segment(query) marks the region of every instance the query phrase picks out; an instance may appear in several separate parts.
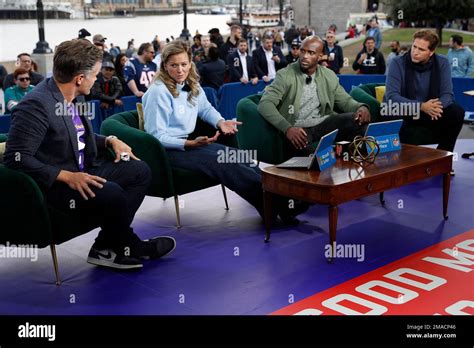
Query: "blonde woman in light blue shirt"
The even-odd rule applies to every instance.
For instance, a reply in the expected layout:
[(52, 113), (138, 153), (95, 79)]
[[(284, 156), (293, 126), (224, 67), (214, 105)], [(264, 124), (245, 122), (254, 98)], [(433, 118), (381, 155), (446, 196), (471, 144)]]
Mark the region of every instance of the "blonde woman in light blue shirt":
[[(199, 76), (192, 60), (191, 50), (187, 44), (181, 41), (174, 41), (166, 46), (163, 51), (159, 72), (155, 76), (154, 81), (143, 97), (143, 102), (145, 125), (145, 131), (158, 139), (166, 149), (170, 163), (174, 167), (200, 172), (218, 181), (238, 194), (256, 208), (259, 213), (263, 218), (263, 202), (261, 182), (261, 172), (253, 160), (252, 156), (242, 156), (242, 150), (227, 147), (216, 142), (220, 136), (234, 136), (241, 122), (226, 120), (216, 111), (208, 101), (203, 90), (199, 84)], [(193, 140), (188, 137), (195, 129), (198, 117), (216, 129), (214, 137), (199, 136)], [(283, 219), (293, 218), (299, 211), (295, 208), (290, 211), (287, 200), (278, 198), (276, 203), (277, 211)]]

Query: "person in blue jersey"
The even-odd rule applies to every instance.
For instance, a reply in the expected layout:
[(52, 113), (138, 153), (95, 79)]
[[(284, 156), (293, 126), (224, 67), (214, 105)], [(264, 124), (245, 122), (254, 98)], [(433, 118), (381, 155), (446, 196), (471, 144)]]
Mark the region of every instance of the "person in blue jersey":
[[(166, 46), (162, 54), (162, 59), (159, 70), (153, 83), (143, 97), (144, 119), (145, 131), (158, 139), (166, 149), (170, 163), (174, 167), (201, 172), (218, 181), (235, 192), (256, 208), (259, 213), (263, 218), (263, 199), (261, 181), (261, 172), (250, 156), (241, 156), (246, 158), (240, 161), (236, 160), (237, 156), (223, 156), (227, 154), (236, 154), (239, 150), (215, 143), (221, 135), (232, 136), (237, 132), (237, 127), (241, 122), (226, 120), (214, 109), (208, 101), (202, 88), (199, 84), (199, 76), (192, 60), (191, 50), (187, 44), (181, 41), (175, 41)], [(288, 204), (288, 200), (277, 196), (275, 206), (277, 207), (275, 217), (278, 213), (283, 221), (294, 222), (294, 217), (309, 207), (300, 201), (293, 204)], [(198, 116), (217, 130), (213, 137), (199, 136), (194, 139), (188, 137), (195, 129)]]
[(139, 48), (137, 57), (134, 57), (128, 60), (124, 67), (124, 76), (126, 84), (126, 95), (134, 95), (140, 98), (147, 90), (152, 81), (157, 69), (157, 65), (153, 61), (155, 52), (152, 43), (143, 43)]

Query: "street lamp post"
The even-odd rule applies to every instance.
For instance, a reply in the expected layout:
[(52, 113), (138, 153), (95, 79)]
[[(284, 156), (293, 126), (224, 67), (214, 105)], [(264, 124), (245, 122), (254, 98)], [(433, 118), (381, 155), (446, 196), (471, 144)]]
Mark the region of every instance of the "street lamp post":
[(239, 18), (240, 26), (242, 26), (243, 22), (243, 7), (242, 9), (243, 5), (242, 2), (244, 1), (240, 0), (239, 1)]
[(36, 45), (36, 47), (33, 51), (33, 53), (37, 54), (41, 54), (52, 53), (52, 51), (50, 47), (49, 49), (49, 44), (45, 41), (44, 26), (44, 11), (43, 4), (41, 0), (37, 0), (37, 18), (39, 34), (39, 40)]
[(183, 4), (184, 20), (184, 26), (182, 31), (180, 35), (180, 38), (184, 40), (188, 41), (190, 36), (189, 30), (187, 28), (187, 1), (185, 0), (183, 0)]
[(284, 23), (282, 18), (283, 10), (283, 0), (279, 0), (279, 6), (280, 4), (279, 13), (279, 21), (278, 26), (284, 26)]

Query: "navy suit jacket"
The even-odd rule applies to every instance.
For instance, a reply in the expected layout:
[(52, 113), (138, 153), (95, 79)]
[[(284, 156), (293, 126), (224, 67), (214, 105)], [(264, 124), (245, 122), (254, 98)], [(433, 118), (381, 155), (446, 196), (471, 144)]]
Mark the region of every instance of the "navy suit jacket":
[[(11, 125), (6, 145), (5, 164), (9, 168), (22, 171), (31, 176), (43, 190), (48, 189), (53, 185), (61, 170), (65, 170), (73, 172), (79, 172), (79, 158), (77, 133), (71, 116), (64, 112), (65, 100), (53, 78), (48, 78), (42, 82), (23, 98), (13, 111)], [(106, 137), (93, 133), (91, 122), (86, 112), (80, 112), (81, 118), (86, 131), (85, 136), (84, 163), (85, 169), (100, 166), (105, 159), (106, 142)], [(84, 102), (84, 97), (77, 97), (76, 102)], [(84, 111), (93, 104), (87, 103), (88, 107), (83, 107)]]
[[(261, 47), (253, 51), (252, 56), (253, 64), (259, 79), (263, 79), (261, 78), (268, 75), (268, 66), (266, 56), (264, 50), (262, 45)], [(280, 48), (276, 46), (273, 47), (273, 52), (277, 54), (280, 59), (280, 63), (275, 63), (275, 70), (277, 71), (283, 68), (287, 65), (286, 59), (283, 54)]]
[[(238, 50), (233, 53), (229, 55), (227, 59), (227, 63), (229, 68), (230, 78), (231, 82), (239, 82), (243, 75), (243, 71), (242, 64)], [(247, 55), (246, 58), (247, 68), (247, 72), (249, 79), (257, 77), (257, 74), (253, 65), (253, 61), (251, 56)]]

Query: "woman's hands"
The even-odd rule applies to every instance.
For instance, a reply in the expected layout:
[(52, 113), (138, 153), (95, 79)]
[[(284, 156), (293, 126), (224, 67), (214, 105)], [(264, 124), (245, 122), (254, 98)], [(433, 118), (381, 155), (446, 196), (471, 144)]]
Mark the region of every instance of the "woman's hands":
[(232, 135), (238, 132), (237, 126), (242, 124), (242, 122), (231, 120), (226, 121), (222, 120), (218, 122), (217, 126), (220, 131), (218, 130), (213, 137), (201, 136), (198, 137), (193, 140), (187, 140), (185, 143), (185, 148), (191, 148), (209, 145), (217, 141), (218, 137), (220, 136), (221, 132), (225, 135)]
[(221, 130), (224, 135), (232, 135), (238, 132), (237, 126), (242, 124), (242, 122), (232, 120), (228, 120), (226, 121), (222, 120), (218, 122), (217, 127)]
[(198, 137), (193, 140), (186, 140), (185, 145), (186, 148), (191, 148), (203, 146), (206, 146), (215, 142), (218, 138), (221, 132), (217, 131), (213, 137), (201, 136)]

